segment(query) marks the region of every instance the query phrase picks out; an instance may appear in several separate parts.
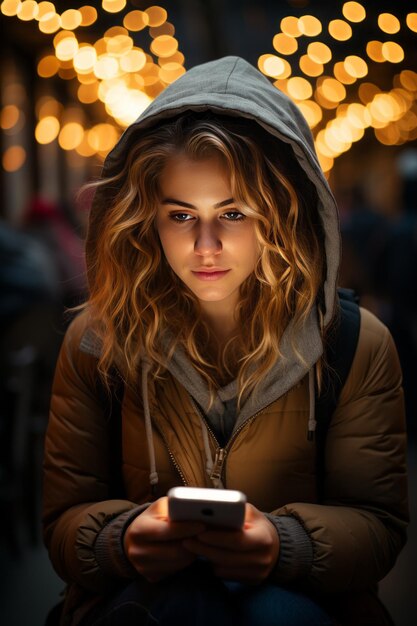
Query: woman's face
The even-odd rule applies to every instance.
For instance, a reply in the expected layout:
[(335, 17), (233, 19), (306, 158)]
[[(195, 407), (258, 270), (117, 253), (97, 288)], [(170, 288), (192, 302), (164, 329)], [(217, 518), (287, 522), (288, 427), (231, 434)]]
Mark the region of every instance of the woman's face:
[[(255, 219), (238, 212), (233, 199), (228, 175), (220, 160), (215, 157), (199, 161), (191, 160), (183, 154), (170, 160), (162, 172), (160, 180), (161, 197), (156, 216), (156, 226), (166, 258), (172, 269), (199, 299), (204, 310), (213, 315), (218, 312), (224, 315), (233, 311), (238, 299), (238, 288), (254, 270), (259, 254), (259, 246), (255, 232)], [(208, 270), (220, 270), (223, 272), (208, 274)]]

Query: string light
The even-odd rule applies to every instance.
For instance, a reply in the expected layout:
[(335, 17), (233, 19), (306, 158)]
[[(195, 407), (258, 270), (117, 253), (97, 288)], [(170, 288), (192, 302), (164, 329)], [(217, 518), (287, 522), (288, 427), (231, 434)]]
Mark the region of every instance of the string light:
[[(163, 7), (154, 5), (142, 10), (129, 10), (127, 0), (106, 0), (76, 9), (53, 2), (26, 0), (3, 0), (0, 5), (1, 14), (28, 22), (34, 20), (41, 32), (53, 36), (54, 54), (47, 52), (37, 62), (37, 75), (46, 79), (56, 76), (69, 81), (76, 81), (71, 91), (83, 106), (95, 105), (94, 112), (101, 110), (107, 121), (87, 127), (79, 114), (68, 117), (68, 109), (52, 98), (40, 98), (36, 104), (37, 123), (35, 137), (39, 143), (50, 143), (56, 139), (60, 147), (82, 157), (104, 157), (117, 141), (121, 129), (132, 123), (157, 95), (185, 73), (184, 56), (179, 50), (174, 25), (168, 21), (168, 13)], [(324, 170), (329, 173), (337, 157), (362, 138), (366, 129), (370, 128), (379, 142), (393, 146), (417, 137), (417, 73), (405, 68), (395, 76), (392, 90), (384, 92), (375, 84), (362, 81), (368, 75), (368, 63), (401, 63), (406, 56), (403, 47), (395, 41), (378, 41), (378, 35), (366, 43), (366, 60), (356, 55), (349, 55), (341, 60), (338, 51), (339, 42), (347, 42), (366, 17), (366, 10), (361, 2), (344, 2), (342, 6), (343, 19), (333, 19), (324, 23), (314, 15), (286, 16), (280, 22), (280, 30), (272, 38), (273, 53), (260, 55), (258, 65), (260, 71), (273, 80), (273, 85), (296, 101), (310, 128), (314, 130), (318, 156)], [(417, 32), (417, 13), (413, 12), (400, 20), (390, 12), (377, 15), (378, 31), (393, 36), (406, 26), (411, 32)], [(87, 27), (97, 22), (98, 14), (103, 11), (114, 15), (113, 25), (96, 42), (79, 35)], [(14, 104), (1, 108), (0, 124), (5, 133), (14, 132), (24, 121), (23, 112)], [(148, 29), (150, 43), (149, 52), (136, 45), (138, 40), (133, 34)], [(333, 41), (332, 49), (324, 42), (313, 40), (326, 29)], [(332, 51), (336, 61), (331, 69), (324, 73), (332, 58)], [(19, 150), (8, 163), (19, 163)], [(302, 76), (292, 76), (293, 70), (298, 66)], [(298, 54), (290, 63), (285, 57)]]
[(336, 19), (329, 22), (328, 29), (330, 35), (335, 39), (339, 41), (345, 41), (349, 39), (352, 35), (352, 29), (350, 25), (346, 21), (338, 19)]
[(342, 12), (345, 18), (350, 21), (355, 23), (360, 22), (364, 20), (366, 16), (366, 12), (364, 8), (360, 3), (356, 2), (345, 2), (342, 8)]
[(297, 39), (284, 33), (279, 33), (274, 36), (272, 44), (276, 51), (282, 54), (287, 55), (291, 55), (297, 51), (298, 47)]
[(393, 34), (397, 33), (400, 29), (400, 23), (397, 17), (389, 13), (383, 13), (378, 16), (378, 25), (380, 29), (384, 32), (389, 34)]
[(26, 151), (22, 146), (18, 145), (14, 145), (7, 148), (3, 154), (2, 159), (2, 165), (5, 171), (9, 172), (13, 172), (18, 170), (22, 167), (26, 160)]

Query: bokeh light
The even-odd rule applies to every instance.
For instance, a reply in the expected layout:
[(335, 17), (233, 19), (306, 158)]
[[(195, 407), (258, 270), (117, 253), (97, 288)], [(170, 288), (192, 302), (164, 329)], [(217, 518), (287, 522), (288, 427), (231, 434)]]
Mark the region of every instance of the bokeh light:
[(322, 25), (319, 19), (311, 15), (305, 15), (300, 17), (298, 21), (298, 28), (301, 33), (306, 36), (312, 37), (316, 36), (320, 34), (322, 30)]
[(135, 10), (130, 12), (125, 16), (123, 20), (123, 24), (126, 29), (130, 31), (135, 32), (142, 30), (149, 24), (149, 15), (143, 11)]
[(5, 171), (9, 172), (13, 172), (18, 170), (22, 167), (26, 160), (26, 151), (22, 146), (18, 145), (14, 145), (7, 148), (4, 152), (2, 158), (2, 165)]
[(46, 144), (50, 143), (56, 139), (59, 133), (60, 127), (59, 121), (56, 117), (52, 116), (46, 116), (41, 119), (38, 123), (35, 129), (35, 137), (39, 144)]
[(331, 36), (335, 39), (339, 41), (345, 41), (349, 39), (352, 35), (352, 29), (350, 25), (345, 21), (340, 19), (336, 19), (329, 22), (328, 29)]
[(296, 52), (298, 48), (298, 43), (296, 38), (290, 36), (283, 33), (279, 33), (274, 36), (273, 41), (273, 46), (278, 53), (286, 55), (290, 55)]
[(400, 29), (400, 23), (397, 17), (392, 14), (388, 13), (383, 13), (378, 16), (378, 25), (381, 30), (386, 33), (391, 34), (397, 33)]
[(345, 2), (342, 8), (343, 16), (348, 20), (355, 23), (360, 22), (364, 20), (366, 16), (366, 12), (364, 7), (360, 3), (351, 1), (353, 2)]

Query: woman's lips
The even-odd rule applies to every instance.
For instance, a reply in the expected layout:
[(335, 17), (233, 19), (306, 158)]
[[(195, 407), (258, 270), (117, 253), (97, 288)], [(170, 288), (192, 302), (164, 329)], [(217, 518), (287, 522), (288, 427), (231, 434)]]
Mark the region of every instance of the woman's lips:
[(194, 275), (201, 280), (212, 281), (212, 280), (216, 280), (222, 277), (227, 274), (230, 270), (223, 270), (225, 271), (203, 272), (199, 272), (193, 271)]

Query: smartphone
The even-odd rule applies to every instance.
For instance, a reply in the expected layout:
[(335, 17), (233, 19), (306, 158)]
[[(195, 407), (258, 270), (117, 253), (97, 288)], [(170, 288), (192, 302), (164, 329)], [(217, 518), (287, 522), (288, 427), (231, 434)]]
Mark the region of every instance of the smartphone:
[(200, 521), (212, 525), (236, 529), (242, 528), (244, 522), (246, 497), (243, 493), (237, 490), (187, 487), (174, 487), (168, 491), (168, 509), (169, 519), (173, 521)]

